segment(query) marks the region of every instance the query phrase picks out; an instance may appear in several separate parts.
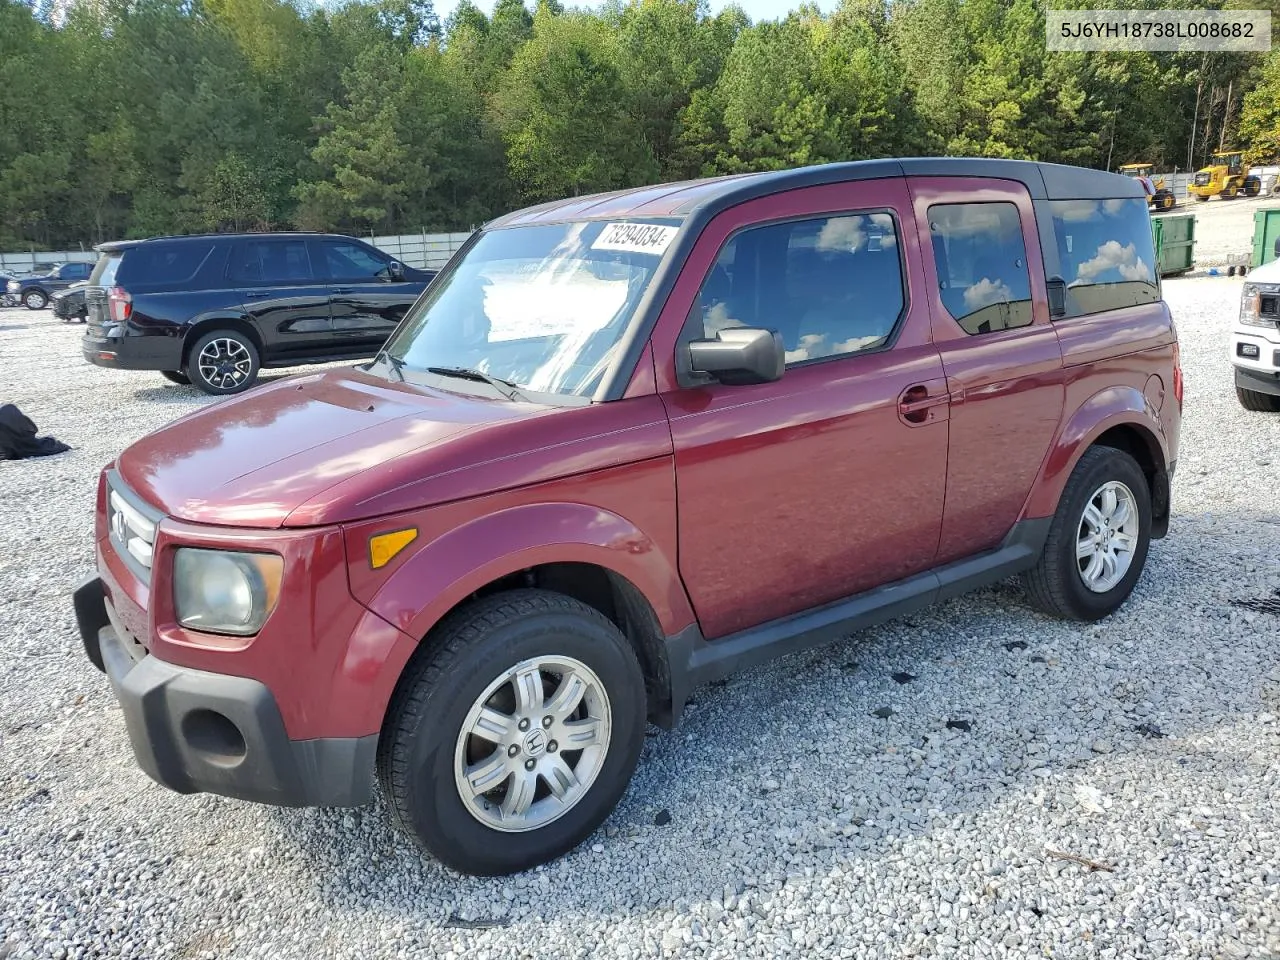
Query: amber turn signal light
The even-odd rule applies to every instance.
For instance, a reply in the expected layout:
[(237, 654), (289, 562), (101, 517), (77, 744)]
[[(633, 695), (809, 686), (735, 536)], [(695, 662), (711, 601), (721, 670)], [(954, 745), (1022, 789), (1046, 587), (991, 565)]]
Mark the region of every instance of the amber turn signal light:
[(373, 569), (378, 569), (385, 566), (406, 547), (416, 539), (418, 532), (416, 528), (410, 528), (397, 531), (378, 534), (370, 538), (369, 545), (370, 564)]

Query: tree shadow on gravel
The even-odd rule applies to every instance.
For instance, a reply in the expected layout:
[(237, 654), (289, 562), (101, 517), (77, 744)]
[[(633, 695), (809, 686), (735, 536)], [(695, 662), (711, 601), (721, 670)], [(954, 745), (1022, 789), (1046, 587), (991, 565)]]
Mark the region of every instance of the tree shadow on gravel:
[[(1280, 590), (1280, 561), (1265, 562), (1261, 544), (1227, 535), (1220, 521), (1176, 517), (1172, 538), (1153, 545), (1146, 572), (1130, 601), (1116, 615), (1094, 624), (1063, 623), (1032, 613), (1011, 581), (700, 689), (676, 731), (649, 730), (636, 778), (606, 827), (558, 862), (513, 878), (483, 879), (460, 876), (434, 862), (393, 826), (381, 802), (361, 811), (272, 811), (279, 843), (304, 851), (304, 871), (333, 909), (382, 914), (417, 923), (505, 924), (528, 917), (626, 917), (687, 901), (709, 900), (766, 877), (804, 879), (884, 856), (908, 841), (1046, 790), (1061, 815), (1086, 815), (1059, 800), (1063, 782), (1130, 760), (1138, 768), (1192, 749), (1187, 742), (1253, 719), (1265, 707), (1257, 679), (1275, 668), (1273, 637), (1280, 618), (1234, 606), (1229, 600)], [(1256, 528), (1259, 517), (1231, 515), (1229, 533)], [(1028, 862), (1044, 861), (1044, 849), (1021, 850)], [(1241, 571), (1241, 557), (1256, 554), (1261, 564)]]

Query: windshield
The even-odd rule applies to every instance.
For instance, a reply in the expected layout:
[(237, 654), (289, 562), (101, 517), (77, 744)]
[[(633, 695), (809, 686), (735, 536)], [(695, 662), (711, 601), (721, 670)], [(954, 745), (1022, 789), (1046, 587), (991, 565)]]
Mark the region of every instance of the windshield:
[(403, 372), (451, 369), (479, 371), (529, 391), (583, 397), (592, 396), (616, 356), (637, 307), (677, 233), (679, 220), (669, 218), (622, 221), (592, 221), (506, 228), (485, 232), (468, 250), (460, 262), (436, 281), (386, 346), (387, 354), (402, 363)]

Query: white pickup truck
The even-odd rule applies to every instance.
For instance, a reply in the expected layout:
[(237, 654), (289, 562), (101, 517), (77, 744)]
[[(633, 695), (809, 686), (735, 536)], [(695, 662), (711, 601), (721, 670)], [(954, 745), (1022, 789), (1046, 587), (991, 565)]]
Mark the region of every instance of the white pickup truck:
[(1243, 287), (1240, 313), (1231, 337), (1230, 358), (1235, 370), (1236, 391), (1241, 404), (1250, 411), (1280, 412), (1280, 239), (1276, 245), (1277, 258), (1252, 269)]

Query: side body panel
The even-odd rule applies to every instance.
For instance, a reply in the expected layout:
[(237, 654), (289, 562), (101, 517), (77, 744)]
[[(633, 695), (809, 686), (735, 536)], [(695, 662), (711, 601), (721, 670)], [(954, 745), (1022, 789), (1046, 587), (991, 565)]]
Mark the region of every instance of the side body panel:
[[(647, 598), (665, 635), (672, 636), (692, 624), (693, 615), (676, 570), (675, 481), (670, 454), (633, 464), (346, 526), (345, 535), (352, 594), (400, 631), (420, 639), (454, 606), (485, 585), (512, 573), (544, 563), (582, 562), (601, 566), (628, 580)], [(368, 544), (371, 536), (410, 527), (418, 529), (416, 541), (382, 569), (371, 570)]]

